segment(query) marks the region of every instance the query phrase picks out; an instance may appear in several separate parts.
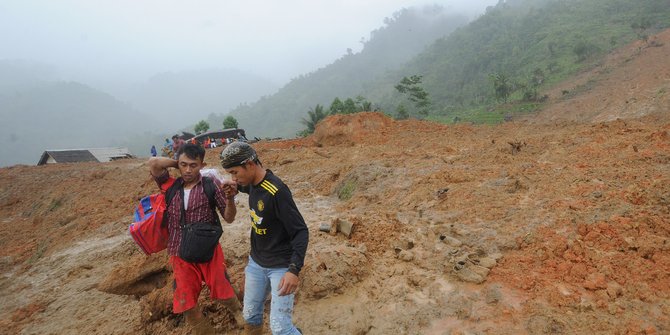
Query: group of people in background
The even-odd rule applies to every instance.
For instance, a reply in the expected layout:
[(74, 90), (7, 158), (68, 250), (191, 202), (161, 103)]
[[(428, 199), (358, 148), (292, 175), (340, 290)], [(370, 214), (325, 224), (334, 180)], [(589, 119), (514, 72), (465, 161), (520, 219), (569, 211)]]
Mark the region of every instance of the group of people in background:
[[(195, 139), (195, 137), (188, 140), (183, 139), (177, 135), (173, 135), (171, 139), (166, 138), (161, 151), (161, 156), (176, 159), (176, 154), (183, 145), (187, 143), (197, 144), (206, 149), (216, 148), (220, 145), (227, 145), (237, 141), (244, 142), (248, 141), (246, 137), (239, 131), (236, 138), (232, 138), (212, 139), (211, 137), (207, 137), (201, 142)], [(150, 152), (152, 157), (159, 156), (155, 145), (152, 145)]]

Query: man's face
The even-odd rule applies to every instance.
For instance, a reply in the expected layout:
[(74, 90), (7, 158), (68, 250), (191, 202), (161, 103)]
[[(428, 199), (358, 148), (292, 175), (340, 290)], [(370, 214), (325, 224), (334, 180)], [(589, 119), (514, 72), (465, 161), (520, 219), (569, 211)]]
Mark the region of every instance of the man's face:
[(245, 186), (251, 184), (253, 181), (253, 169), (250, 168), (249, 163), (245, 163), (245, 165), (232, 167), (224, 170), (231, 175), (232, 180), (241, 185)]
[(190, 183), (196, 181), (200, 175), (200, 171), (206, 164), (199, 159), (193, 159), (189, 158), (186, 154), (181, 154), (178, 159), (178, 167), (180, 171), (182, 177), (185, 183)]

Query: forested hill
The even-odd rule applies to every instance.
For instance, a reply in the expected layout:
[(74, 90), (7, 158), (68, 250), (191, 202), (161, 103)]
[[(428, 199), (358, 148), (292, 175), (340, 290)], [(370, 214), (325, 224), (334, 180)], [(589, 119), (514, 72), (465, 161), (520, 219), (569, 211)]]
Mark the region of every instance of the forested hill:
[[(635, 39), (645, 39), (651, 34), (670, 26), (670, 0), (509, 0), (500, 2), (474, 21), (453, 31), (464, 19), (446, 16), (438, 7), (427, 10), (404, 10), (387, 22), (387, 26), (374, 32), (361, 53), (346, 55), (327, 67), (293, 80), (276, 94), (264, 98), (253, 104), (238, 107), (232, 113), (252, 136), (291, 136), (305, 127), (300, 121), (318, 104), (324, 105), (326, 113), (335, 98), (345, 99), (360, 96), (388, 114), (396, 116), (401, 108), (405, 116), (418, 116), (446, 122), (460, 121), (499, 122), (506, 114), (531, 111), (541, 107), (542, 97), (537, 94), (543, 89), (597, 63), (608, 52)], [(400, 93), (396, 87), (403, 77), (419, 79), (406, 85), (427, 92), (422, 106), (407, 93)], [(495, 106), (505, 101), (519, 101), (514, 108), (499, 111)]]
[(451, 122), (454, 117), (477, 122), (492, 117), (496, 120), (502, 119), (501, 115), (482, 115), (490, 105), (507, 100), (523, 101), (531, 104), (520, 108), (538, 108), (533, 104), (543, 99), (537, 96), (537, 91), (547, 87), (599, 62), (608, 52), (637, 38), (646, 39), (649, 35), (670, 26), (670, 0), (649, 0), (641, 1), (619, 0), (509, 0), (488, 9), (483, 16), (445, 38), (438, 40), (395, 74), (369, 85), (382, 90), (382, 95), (373, 91), (363, 92), (382, 105), (387, 112), (392, 112), (398, 104), (398, 96), (393, 87), (401, 77), (411, 75), (422, 75), (422, 86), (428, 93), (431, 104), (430, 111), (431, 117)]
[[(304, 127), (300, 122), (310, 108), (317, 104), (330, 104), (335, 97), (354, 97), (367, 89), (367, 84), (387, 72), (397, 70), (402, 64), (408, 61), (436, 39), (446, 35), (467, 22), (465, 17), (446, 13), (442, 7), (428, 7), (421, 9), (403, 9), (385, 20), (385, 26), (372, 32), (369, 40), (365, 41), (362, 52), (354, 54), (349, 52), (332, 64), (308, 74), (295, 78), (275, 94), (267, 96), (252, 104), (240, 106), (230, 113), (239, 121), (240, 126), (250, 130), (248, 134), (261, 137), (294, 136), (296, 132)], [(213, 124), (220, 124), (224, 116), (220, 116), (220, 120), (208, 120)]]

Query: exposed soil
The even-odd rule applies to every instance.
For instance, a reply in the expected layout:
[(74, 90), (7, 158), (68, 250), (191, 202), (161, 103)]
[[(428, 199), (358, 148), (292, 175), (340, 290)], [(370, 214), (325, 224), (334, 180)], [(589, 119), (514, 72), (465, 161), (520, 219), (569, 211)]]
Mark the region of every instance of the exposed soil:
[[(310, 242), (293, 320), (308, 334), (670, 334), (670, 30), (651, 38), (655, 46), (634, 44), (618, 50), (598, 68), (553, 89), (548, 109), (530, 119), (495, 126), (441, 125), (417, 120), (395, 121), (375, 112), (333, 116), (320, 123), (315, 134), (305, 139), (255, 143), (262, 161), (289, 185), (310, 230)], [(7, 334), (189, 334), (182, 317), (171, 313), (171, 273), (164, 254), (143, 257), (126, 233), (133, 207), (141, 196), (157, 192), (144, 160), (127, 160), (102, 164), (90, 163), (0, 168), (0, 329)], [(241, 289), (249, 245), (246, 197), (240, 194), (237, 220), (224, 228), (222, 243), (234, 285)], [(241, 333), (227, 309), (209, 300), (206, 288), (200, 301), (219, 333)], [(339, 219), (355, 224), (351, 237), (319, 231), (320, 226)], [(215, 168), (220, 148), (208, 151), (207, 162)]]

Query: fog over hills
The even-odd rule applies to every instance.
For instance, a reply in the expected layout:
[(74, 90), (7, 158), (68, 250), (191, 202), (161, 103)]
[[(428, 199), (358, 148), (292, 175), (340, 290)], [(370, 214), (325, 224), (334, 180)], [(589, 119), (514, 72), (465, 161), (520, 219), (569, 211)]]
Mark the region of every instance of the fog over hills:
[(42, 151), (49, 149), (98, 147), (119, 144), (121, 139), (131, 134), (143, 131), (143, 126), (150, 119), (147, 115), (140, 113), (124, 103), (105, 93), (76, 82), (33, 82), (31, 86), (4, 92), (0, 95), (0, 116), (3, 121), (0, 125), (0, 133), (5, 144), (0, 147), (0, 165), (5, 166), (19, 163), (28, 164), (36, 164)]
[[(127, 146), (136, 155), (147, 156), (151, 144), (159, 145), (164, 138), (214, 113), (222, 113), (242, 103), (256, 100), (263, 95), (271, 93), (277, 88), (267, 80), (233, 70), (220, 70), (216, 69), (178, 73), (166, 73), (157, 75), (143, 83), (128, 85), (115, 96), (83, 83), (62, 80), (54, 66), (33, 62), (13, 60), (0, 62), (0, 116), (4, 120), (0, 126), (0, 133), (7, 145), (0, 149), (0, 167), (15, 164), (35, 164), (44, 150), (114, 146)], [(213, 129), (223, 125), (212, 125)]]
[(230, 113), (238, 118), (252, 136), (265, 137), (291, 137), (304, 127), (300, 120), (306, 116), (307, 112), (317, 104), (328, 107), (335, 97), (343, 99), (354, 98), (363, 91), (377, 89), (370, 85), (374, 80), (398, 69), (436, 40), (448, 35), (454, 30), (468, 22), (467, 17), (438, 6), (403, 9), (385, 20), (385, 25), (371, 32), (370, 38), (363, 43), (363, 49), (357, 53), (348, 53), (329, 65), (294, 79), (275, 94), (250, 105), (241, 106)]
[[(168, 4), (153, 0), (138, 2), (122, 0), (110, 4), (73, 0), (56, 3), (12, 0), (0, 3), (0, 29), (9, 33), (0, 36), (0, 113), (0, 135), (9, 145), (1, 150), (0, 165), (35, 164), (43, 150), (108, 146), (128, 146), (135, 155), (146, 156), (152, 144), (160, 145), (165, 137), (183, 130), (193, 131), (192, 126), (200, 120), (208, 120), (211, 128), (220, 128), (222, 119), (234, 109), (262, 101), (293, 81), (334, 64), (311, 96), (330, 99), (331, 93), (360, 91), (360, 87), (346, 87), (352, 73), (364, 77), (393, 67), (405, 61), (431, 40), (438, 37), (419, 24), (395, 35), (401, 40), (394, 40), (392, 34), (382, 32), (402, 9), (437, 3), (465, 17), (473, 17), (496, 0), (375, 0), (366, 2), (289, 0), (280, 4), (252, 0), (243, 4), (224, 3)], [(282, 128), (300, 127), (299, 118), (306, 111), (289, 104), (283, 107), (271, 105), (248, 117), (240, 115), (240, 127), (251, 128), (260, 120), (282, 120)], [(364, 46), (376, 52), (359, 57), (363, 61), (350, 67), (352, 56), (361, 53)], [(250, 135), (264, 137), (270, 133), (252, 131)], [(384, 37), (373, 42), (371, 32)], [(294, 84), (291, 89), (302, 89)]]
[[(154, 117), (169, 119), (171, 125), (181, 127), (195, 123), (213, 113), (226, 113), (241, 103), (249, 103), (255, 101), (262, 96), (273, 93), (278, 87), (269, 81), (258, 76), (251, 75), (235, 70), (211, 69), (176, 73), (172, 72), (159, 74), (150, 78), (147, 82), (137, 85), (135, 90), (127, 98), (133, 107)], [(212, 125), (212, 127), (219, 127), (222, 125)]]

